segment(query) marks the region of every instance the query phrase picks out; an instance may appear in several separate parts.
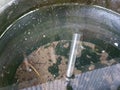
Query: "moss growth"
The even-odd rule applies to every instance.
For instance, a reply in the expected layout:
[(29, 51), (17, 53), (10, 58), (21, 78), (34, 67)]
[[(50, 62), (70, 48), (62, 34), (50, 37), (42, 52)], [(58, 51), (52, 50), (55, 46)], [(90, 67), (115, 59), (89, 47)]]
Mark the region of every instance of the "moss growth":
[[(68, 58), (68, 54), (70, 49), (70, 42), (65, 42), (63, 41), (62, 43), (62, 41), (58, 43), (55, 49), (56, 54), (58, 55), (65, 56), (67, 58)], [(69, 43), (69, 45), (66, 49), (64, 46), (66, 44)]]
[[(109, 57), (110, 55), (109, 59), (111, 56), (111, 58), (115, 58), (120, 57), (120, 50), (107, 42), (104, 41), (99, 39), (93, 38), (89, 38), (89, 39), (85, 41), (93, 43), (97, 46), (95, 47), (99, 49), (96, 51), (100, 53), (103, 49), (104, 50), (109, 53)], [(98, 47), (99, 46), (101, 47)]]
[(48, 71), (53, 75), (55, 75), (55, 77), (59, 76), (59, 69), (57, 64), (54, 64), (48, 68)]
[(115, 47), (113, 47), (113, 46), (109, 44), (106, 50), (106, 52), (110, 53), (109, 54), (110, 57), (111, 55), (111, 58), (115, 58), (120, 57), (120, 50)]
[[(62, 58), (60, 57), (58, 57), (57, 62), (48, 68), (48, 71), (53, 75), (55, 75), (55, 77), (59, 76), (59, 69), (58, 65), (62, 64), (61, 63)], [(51, 59), (50, 61), (52, 61)]]
[(60, 57), (58, 57), (56, 64), (59, 65), (61, 64), (62, 58)]
[(97, 63), (101, 60), (99, 60), (100, 56), (95, 53), (90, 47), (86, 46), (83, 47), (85, 48), (82, 52), (82, 54), (80, 58), (79, 56), (76, 60), (75, 67), (79, 70), (81, 70), (82, 66), (90, 65), (92, 63), (90, 62)]

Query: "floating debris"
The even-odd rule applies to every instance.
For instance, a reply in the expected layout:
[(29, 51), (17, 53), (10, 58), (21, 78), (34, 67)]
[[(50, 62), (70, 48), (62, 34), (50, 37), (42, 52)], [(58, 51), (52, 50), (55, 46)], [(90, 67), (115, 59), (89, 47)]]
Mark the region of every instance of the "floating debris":
[(88, 69), (90, 70), (94, 70), (95, 69), (95, 65), (90, 65)]
[(45, 36), (47, 35), (43, 35), (43, 38), (47, 37)]
[(118, 47), (119, 44), (118, 43), (114, 43), (114, 45)]

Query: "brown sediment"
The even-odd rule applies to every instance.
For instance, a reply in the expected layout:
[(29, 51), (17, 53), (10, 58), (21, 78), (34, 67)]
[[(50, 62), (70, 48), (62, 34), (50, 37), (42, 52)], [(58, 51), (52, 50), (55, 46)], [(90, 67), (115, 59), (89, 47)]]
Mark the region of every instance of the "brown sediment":
[[(67, 65), (68, 59), (64, 56), (56, 55), (55, 53), (55, 49), (56, 45), (60, 42), (57, 42), (57, 41), (50, 44), (46, 47), (47, 46), (42, 46), (33, 52), (28, 56), (24, 55), (25, 58), (24, 61), (19, 67), (16, 72), (16, 76), (14, 77), (17, 77), (20, 89), (21, 88), (23, 88), (39, 84), (44, 83), (50, 81), (52, 81), (56, 79), (60, 79), (65, 77), (67, 69)], [(59, 71), (59, 75), (56, 77), (49, 72), (48, 69), (51, 66), (57, 62), (58, 57), (62, 58), (61, 59), (61, 63), (58, 65)], [(103, 62), (107, 61), (108, 53), (104, 52), (101, 53), (98, 53), (101, 55), (100, 60), (102, 64), (108, 64), (108, 62), (106, 63)], [(94, 52), (95, 49), (95, 45), (90, 43), (84, 42), (83, 44), (90, 47)], [(96, 68), (94, 64), (92, 64), (88, 66), (88, 70), (94, 70)], [(83, 72), (82, 71), (75, 68), (74, 71), (75, 74), (79, 74)], [(69, 46), (69, 44), (67, 43), (63, 46), (66, 48), (70, 47)], [(116, 61), (112, 60), (109, 64), (113, 63)], [(79, 52), (79, 49), (77, 54), (81, 54), (81, 50)], [(91, 56), (87, 56), (85, 57), (89, 57)], [(84, 49), (84, 48), (82, 49), (83, 51)], [(25, 69), (28, 68), (28, 70)], [(30, 69), (32, 70), (29, 70)]]

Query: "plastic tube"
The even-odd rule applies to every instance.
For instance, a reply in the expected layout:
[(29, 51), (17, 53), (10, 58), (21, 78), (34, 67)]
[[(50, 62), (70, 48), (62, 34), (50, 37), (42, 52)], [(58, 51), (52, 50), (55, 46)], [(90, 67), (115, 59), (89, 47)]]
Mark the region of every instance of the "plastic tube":
[(68, 66), (66, 75), (68, 78), (72, 77), (75, 64), (77, 51), (78, 49), (79, 44), (80, 40), (79, 42), (80, 38), (80, 34), (74, 33), (76, 34), (73, 34), (72, 42), (71, 45), (69, 59)]

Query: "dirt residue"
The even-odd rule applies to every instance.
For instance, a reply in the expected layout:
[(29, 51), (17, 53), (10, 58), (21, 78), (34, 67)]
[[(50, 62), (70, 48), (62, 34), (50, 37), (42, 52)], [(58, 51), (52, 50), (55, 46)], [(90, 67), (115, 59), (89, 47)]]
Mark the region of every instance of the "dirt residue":
[[(19, 83), (19, 87), (22, 88), (23, 88), (39, 84), (44, 83), (50, 81), (52, 81), (56, 79), (60, 79), (65, 77), (67, 68), (68, 58), (64, 56), (60, 55), (56, 55), (56, 53), (55, 49), (59, 42), (54, 42), (46, 45), (42, 46), (33, 52), (28, 56), (25, 56), (24, 62), (20, 65), (16, 72), (16, 76), (14, 76), (18, 79), (17, 82)], [(102, 53), (98, 53), (95, 55), (99, 54), (100, 58), (99, 59), (102, 65), (103, 64), (108, 64), (108, 59), (107, 61), (108, 53), (104, 51), (100, 52)], [(89, 66), (88, 65), (87, 70), (94, 70), (96, 68), (95, 64), (91, 61), (89, 62), (91, 62)], [(94, 51), (95, 49), (95, 45), (90, 43), (85, 43), (84, 41), (84, 45), (88, 46), (89, 47)], [(74, 74), (80, 74), (82, 71), (75, 68), (74, 70)], [(69, 43), (65, 43), (62, 48), (69, 48)], [(82, 54), (80, 52), (85, 49), (82, 45), (82, 48), (80, 45), (81, 49), (82, 50), (78, 50), (78, 53), (81, 54), (76, 56), (79, 56)], [(109, 61), (109, 64), (116, 63), (114, 62), (116, 61), (113, 60)], [(90, 55), (86, 55), (87, 58), (91, 60), (91, 56)], [(26, 61), (27, 58), (27, 63)], [(81, 67), (83, 67), (82, 65)]]

